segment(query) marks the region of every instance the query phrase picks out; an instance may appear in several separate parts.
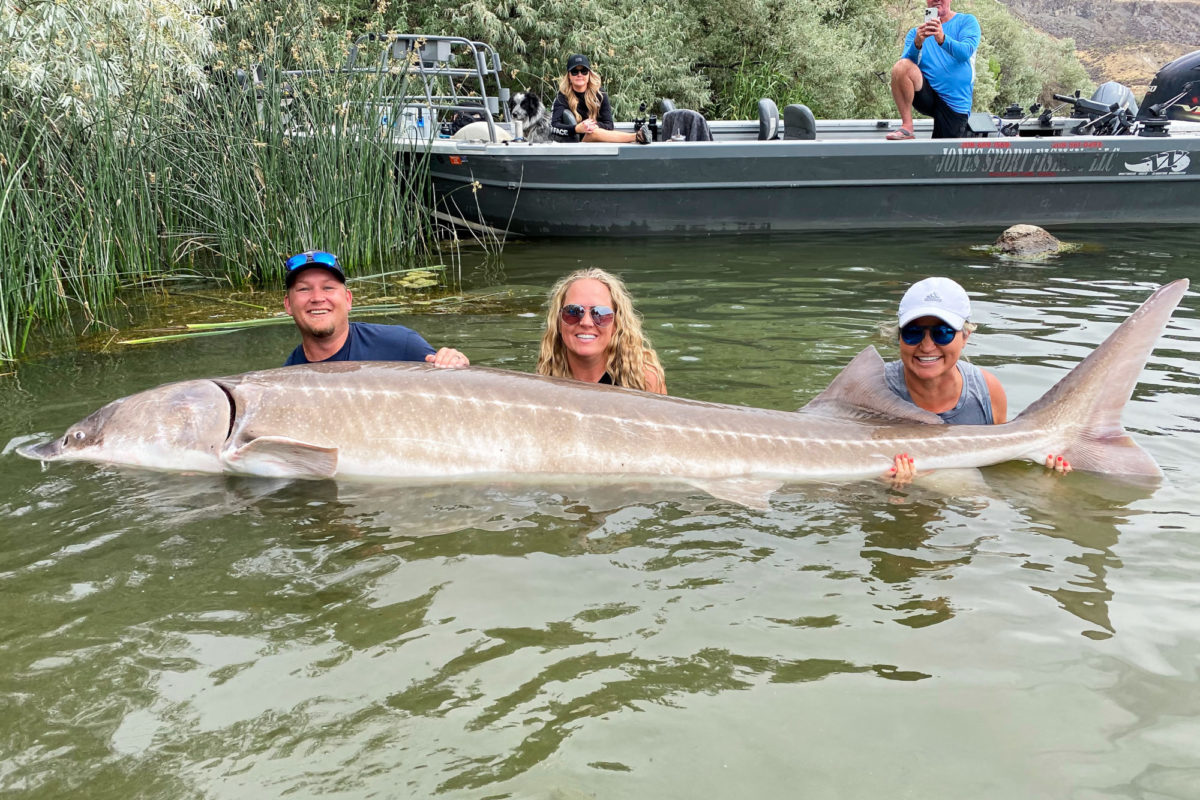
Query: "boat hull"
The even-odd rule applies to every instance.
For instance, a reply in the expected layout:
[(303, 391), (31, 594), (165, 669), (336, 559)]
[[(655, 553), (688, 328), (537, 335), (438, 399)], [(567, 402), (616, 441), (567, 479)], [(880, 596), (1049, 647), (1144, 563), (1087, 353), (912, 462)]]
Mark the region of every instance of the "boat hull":
[(638, 145), (431, 142), (420, 147), (429, 154), (429, 171), (441, 210), (457, 218), (529, 237), (641, 236), (752, 233), (844, 229), (992, 227), (1022, 222), (1042, 225), (1191, 224), (1200, 216), (1200, 133), (1167, 138), (1057, 136), (887, 142), (880, 139), (685, 142)]

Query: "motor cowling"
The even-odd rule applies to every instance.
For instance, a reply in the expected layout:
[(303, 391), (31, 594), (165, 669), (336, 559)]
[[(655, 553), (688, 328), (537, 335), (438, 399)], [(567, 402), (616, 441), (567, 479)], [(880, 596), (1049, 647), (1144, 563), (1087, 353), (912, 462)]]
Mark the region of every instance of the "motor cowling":
[(1162, 67), (1156, 75), (1152, 85), (1142, 101), (1139, 118), (1151, 118), (1156, 116), (1154, 106), (1162, 106), (1184, 92), (1184, 94), (1170, 106), (1162, 109), (1167, 119), (1185, 121), (1200, 121), (1200, 49), (1179, 58)]
[(1110, 81), (1100, 85), (1091, 96), (1091, 100), (1109, 107), (1115, 104), (1119, 108), (1128, 110), (1135, 115), (1139, 112), (1139, 106), (1131, 90), (1126, 86), (1114, 81)]

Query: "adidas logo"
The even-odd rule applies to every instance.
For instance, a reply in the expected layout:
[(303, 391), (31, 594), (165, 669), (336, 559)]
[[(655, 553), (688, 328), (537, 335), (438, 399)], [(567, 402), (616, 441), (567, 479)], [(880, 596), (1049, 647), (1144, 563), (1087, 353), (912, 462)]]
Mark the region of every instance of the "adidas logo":
[(936, 292), (932, 292), (925, 297), (923, 302), (928, 303), (943, 303), (942, 299)]

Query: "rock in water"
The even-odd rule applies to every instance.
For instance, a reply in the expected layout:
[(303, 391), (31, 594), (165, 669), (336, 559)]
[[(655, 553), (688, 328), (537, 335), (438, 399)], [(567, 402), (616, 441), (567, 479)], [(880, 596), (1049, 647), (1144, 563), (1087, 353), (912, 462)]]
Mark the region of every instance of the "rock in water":
[(996, 252), (1026, 258), (1044, 256), (1060, 252), (1063, 248), (1063, 243), (1045, 230), (1034, 225), (1018, 224), (1006, 229), (995, 242), (993, 246)]

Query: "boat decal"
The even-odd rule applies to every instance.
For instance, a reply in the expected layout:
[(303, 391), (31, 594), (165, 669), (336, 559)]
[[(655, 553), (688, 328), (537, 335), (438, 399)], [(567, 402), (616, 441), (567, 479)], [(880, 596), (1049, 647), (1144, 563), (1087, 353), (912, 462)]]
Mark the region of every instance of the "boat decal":
[(465, 159), (463, 156), (455, 155), (449, 155), (449, 163), (452, 165), (460, 165), (464, 163)]
[(1014, 146), (1013, 142), (1004, 140), (967, 142), (943, 148), (935, 169), (936, 173), (950, 175), (983, 175), (1000, 178), (1023, 177), (1039, 178), (1104, 173), (1111, 174), (1120, 151), (1119, 145), (1097, 140), (1080, 139), (1040, 143), (1032, 146)]
[(1133, 163), (1125, 162), (1124, 166), (1128, 172), (1120, 173), (1127, 175), (1174, 175), (1186, 173), (1190, 163), (1190, 154), (1183, 150), (1160, 152)]

